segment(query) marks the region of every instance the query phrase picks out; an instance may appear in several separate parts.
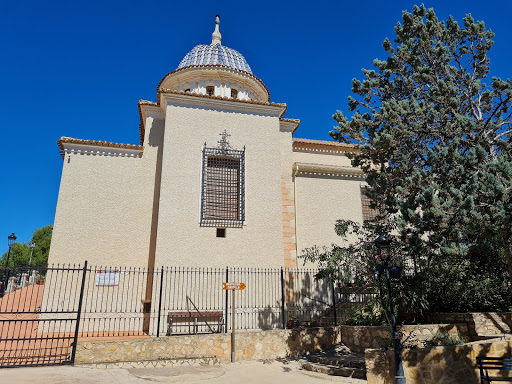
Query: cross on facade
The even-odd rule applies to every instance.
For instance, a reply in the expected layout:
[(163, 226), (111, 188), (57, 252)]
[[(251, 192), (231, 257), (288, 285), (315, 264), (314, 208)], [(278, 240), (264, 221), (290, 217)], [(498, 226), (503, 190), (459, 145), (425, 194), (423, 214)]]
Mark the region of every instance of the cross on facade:
[(218, 147), (223, 150), (227, 150), (231, 148), (229, 141), (226, 139), (232, 135), (228, 134), (226, 130), (223, 131), (223, 132), (219, 134), (221, 136), (221, 140), (218, 141)]

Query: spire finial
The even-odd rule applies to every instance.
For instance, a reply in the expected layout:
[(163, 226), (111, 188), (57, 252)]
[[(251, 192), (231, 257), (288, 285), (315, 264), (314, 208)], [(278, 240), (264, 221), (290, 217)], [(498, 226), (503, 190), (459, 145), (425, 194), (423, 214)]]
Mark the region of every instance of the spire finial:
[(220, 19), (220, 15), (216, 15), (215, 26), (215, 30), (212, 35), (212, 45), (218, 44), (221, 45), (221, 34), (219, 30)]

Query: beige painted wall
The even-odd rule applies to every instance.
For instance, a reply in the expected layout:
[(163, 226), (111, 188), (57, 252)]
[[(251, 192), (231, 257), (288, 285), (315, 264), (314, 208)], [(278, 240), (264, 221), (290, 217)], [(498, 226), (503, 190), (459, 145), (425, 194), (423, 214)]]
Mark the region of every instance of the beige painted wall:
[[(307, 174), (299, 172), (294, 179), (296, 211), (296, 228), (297, 254), (299, 258), (298, 265), (304, 265), (300, 255), (304, 253), (304, 249), (314, 246), (323, 247), (341, 243), (341, 238), (334, 233), (335, 222), (340, 219), (347, 219), (362, 223), (361, 190), (362, 177), (331, 174)], [(294, 142), (293, 147), (293, 163), (327, 165), (345, 167), (351, 167), (351, 160), (347, 157), (346, 148), (342, 147), (310, 143)]]
[[(86, 154), (65, 154), (49, 259), (49, 263), (82, 263), (86, 259), (93, 266), (128, 266), (147, 267), (152, 214), (153, 196), (157, 151), (163, 127), (162, 121), (154, 121), (155, 127), (151, 132), (154, 137), (145, 139), (146, 146), (141, 158)], [(148, 125), (153, 124), (153, 118)]]
[[(156, 264), (198, 266), (244, 266), (275, 267), (283, 265), (283, 229), (282, 224), (280, 136), (278, 116), (244, 111), (227, 111), (215, 106), (203, 107), (198, 104), (186, 106), (169, 103), (166, 109), (165, 134), (156, 254)], [(233, 149), (241, 149), (246, 145), (245, 174), (245, 200), (246, 222), (243, 228), (227, 228), (225, 238), (216, 238), (216, 228), (203, 227), (199, 226), (202, 164), (202, 149), (205, 141), (209, 147), (217, 147), (220, 133), (225, 129), (230, 135), (229, 140)]]
[(297, 252), (300, 256), (305, 248), (315, 246), (329, 246), (333, 244), (340, 244), (341, 238), (334, 233), (334, 226), (337, 219), (348, 219), (362, 223), (362, 214), (360, 194), (360, 186), (362, 179), (353, 177), (341, 176), (333, 176), (311, 175), (304, 176), (299, 173), (295, 179), (297, 236)]
[[(80, 262), (87, 259), (91, 265), (116, 265), (145, 267), (153, 265), (274, 267), (298, 265), (294, 255), (313, 245), (328, 245), (341, 241), (334, 233), (334, 222), (341, 218), (362, 222), (360, 195), (361, 179), (352, 177), (299, 174), (293, 179), (293, 163), (324, 164), (339, 166), (351, 166), (344, 148), (310, 143), (293, 143), (290, 131), (280, 129), (279, 110), (275, 107), (237, 105), (232, 107), (201, 100), (169, 101), (164, 113), (157, 107), (148, 107), (143, 155), (139, 158), (98, 155), (70, 154), (65, 157), (49, 263)], [(216, 228), (199, 226), (203, 144), (216, 148), (219, 135), (225, 128), (230, 135), (229, 140), (234, 149), (246, 148), (245, 175), (245, 197), (246, 221), (243, 228), (228, 228), (226, 238), (216, 238)]]

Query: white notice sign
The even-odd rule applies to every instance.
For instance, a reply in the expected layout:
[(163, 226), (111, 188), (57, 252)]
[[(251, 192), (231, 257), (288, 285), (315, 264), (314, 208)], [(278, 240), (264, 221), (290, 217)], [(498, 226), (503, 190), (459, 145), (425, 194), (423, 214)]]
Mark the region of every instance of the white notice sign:
[(119, 284), (119, 280), (120, 272), (115, 270), (111, 271), (110, 270), (106, 270), (104, 271), (98, 271), (96, 275), (96, 286), (118, 286)]

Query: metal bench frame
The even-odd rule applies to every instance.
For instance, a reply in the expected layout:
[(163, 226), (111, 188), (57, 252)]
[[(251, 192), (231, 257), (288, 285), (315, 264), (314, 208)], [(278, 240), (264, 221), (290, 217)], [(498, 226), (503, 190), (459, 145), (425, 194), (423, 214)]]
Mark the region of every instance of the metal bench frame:
[[(177, 319), (188, 321), (189, 330), (188, 334), (195, 334), (199, 333), (199, 322), (204, 322), (211, 332), (212, 333), (218, 333), (222, 332), (224, 323), (223, 312), (219, 311), (205, 311), (201, 312), (197, 311), (184, 311), (180, 312), (168, 312), (167, 318), (168, 328), (167, 336), (173, 335), (173, 326)], [(209, 321), (211, 321), (211, 326), (209, 322)]]
[(494, 381), (508, 382), (512, 382), (512, 377), (496, 376), (490, 376), (488, 370), (507, 371), (512, 371), (512, 358), (485, 357), (476, 357), (478, 367), (480, 370), (480, 374), (481, 384), (484, 384), (485, 382), (490, 383)]

